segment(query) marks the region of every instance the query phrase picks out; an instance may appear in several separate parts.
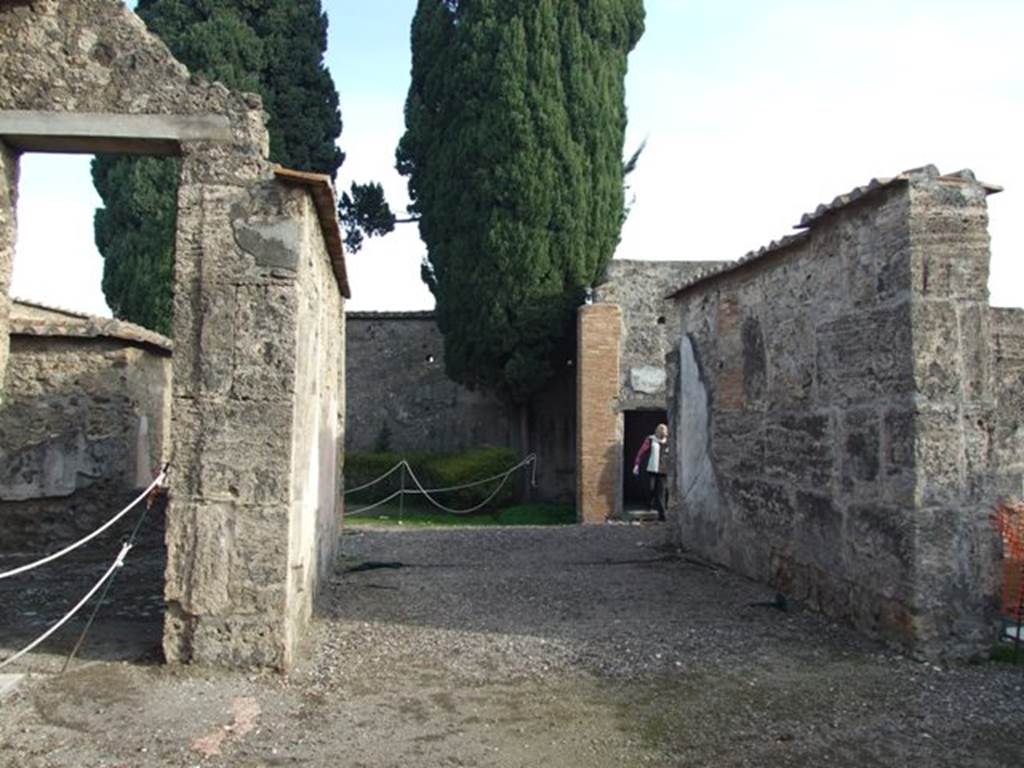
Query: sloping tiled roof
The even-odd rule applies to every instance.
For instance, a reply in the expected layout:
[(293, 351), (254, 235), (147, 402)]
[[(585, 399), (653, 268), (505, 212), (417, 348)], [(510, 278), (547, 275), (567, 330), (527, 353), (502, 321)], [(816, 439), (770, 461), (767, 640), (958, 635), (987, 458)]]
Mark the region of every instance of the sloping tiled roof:
[(9, 335), (84, 338), (104, 338), (117, 339), (147, 346), (169, 353), (173, 352), (173, 342), (166, 337), (137, 325), (116, 319), (99, 317), (34, 302), (14, 299), (11, 305), (9, 321)]
[(893, 177), (874, 178), (867, 184), (856, 188), (833, 199), (831, 203), (819, 205), (814, 212), (804, 214), (794, 229), (805, 230), (796, 234), (785, 236), (755, 251), (749, 252), (736, 261), (725, 262), (701, 271), (671, 294), (668, 298), (676, 297), (704, 281), (723, 274), (741, 269), (752, 262), (762, 259), (806, 240), (811, 229), (825, 217), (887, 188), (921, 178), (929, 178), (949, 184), (972, 184), (982, 187), (988, 195), (1002, 191), (1000, 186), (977, 181), (972, 171), (965, 169), (952, 174), (941, 175), (934, 164), (922, 167), (905, 171)]
[(345, 313), (347, 319), (359, 320), (433, 320), (436, 316), (434, 310), (425, 310), (421, 311), (349, 311)]

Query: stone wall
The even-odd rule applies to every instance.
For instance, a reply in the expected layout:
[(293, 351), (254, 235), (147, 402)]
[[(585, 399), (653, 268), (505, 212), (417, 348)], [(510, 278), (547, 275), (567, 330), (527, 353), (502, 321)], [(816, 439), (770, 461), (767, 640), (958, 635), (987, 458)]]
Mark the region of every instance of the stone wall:
[(5, 383), (6, 400), (0, 409), (0, 547), (6, 550), (42, 551), (52, 549), (53, 542), (70, 541), (104, 523), (149, 484), (169, 455), (171, 342), (136, 326), (15, 303), (11, 316), (10, 358)]
[[(308, 552), (330, 552), (334, 542), (292, 544), (293, 502), (320, 515), (334, 514), (310, 501), (311, 480), (298, 481), (296, 414), (313, 397), (320, 406), (329, 401), (333, 376), (327, 351), (320, 360), (328, 369), (305, 375), (296, 356), (314, 318), (301, 309), (309, 293), (302, 278), (316, 259), (304, 234), (318, 228), (331, 260), (323, 290), (348, 295), (341, 243), (329, 178), (284, 172), (268, 162), (269, 141), (260, 98), (193, 77), (119, 0), (37, 0), (0, 9), (0, 138), (15, 149), (170, 154), (181, 156), (175, 267), (172, 496), (167, 515), (168, 554), (164, 648), (167, 659), (225, 665), (287, 667), (293, 658), (309, 596), (298, 592), (300, 585), (316, 585), (313, 575), (294, 576), (291, 566), (301, 561), (311, 575), (324, 568)], [(324, 449), (316, 453), (320, 479), (336, 471), (336, 456)], [(341, 434), (341, 427), (322, 425), (321, 434)], [(312, 528), (324, 532), (332, 526), (323, 520)]]
[(337, 450), (329, 445), (342, 437), (343, 384), (334, 380), (343, 365), (341, 298), (321, 243), (307, 233), (323, 236), (306, 190), (273, 181), (244, 188), (207, 187), (201, 208), (189, 204), (189, 188), (182, 186), (180, 216), (199, 217), (189, 228), (196, 240), (179, 238), (178, 250), (195, 254), (188, 266), (178, 265), (178, 285), (190, 288), (175, 294), (175, 338), (185, 337), (190, 359), (176, 353), (173, 416), (178, 484), (168, 519), (167, 617), (164, 646), (169, 659), (234, 666), (251, 664), (286, 667), (292, 663), (302, 628), (293, 621), (307, 616), (317, 579), (336, 543), (332, 535), (316, 544), (309, 537), (334, 530), (335, 507), (322, 499), (338, 468)]
[[(8, 354), (8, 339), (9, 293), (14, 261), (16, 237), (17, 184), (19, 163), (17, 155), (0, 139), (0, 382), (4, 379)], [(0, 387), (0, 405), (4, 400), (4, 392)]]
[(385, 425), (390, 432), (388, 443), (391, 450), (401, 452), (451, 453), (485, 445), (510, 446), (523, 456), (530, 450), (538, 454), (535, 498), (551, 501), (572, 502), (575, 492), (575, 378), (572, 366), (533, 399), (527, 412), (532, 445), (527, 449), (520, 445), (519, 412), (486, 392), (473, 392), (450, 380), (445, 373), (443, 340), (432, 312), (349, 312), (346, 317), (346, 388), (348, 393), (346, 447), (350, 451), (375, 451)]
[(716, 262), (680, 261), (640, 261), (615, 259), (609, 264), (605, 282), (596, 288), (595, 302), (616, 304), (621, 307), (623, 318), (623, 336), (619, 375), (620, 381), (619, 410), (662, 409), (666, 408), (665, 359), (679, 337), (679, 316), (669, 296), (700, 271), (720, 264)]
[(352, 451), (373, 451), (383, 428), (389, 429), (391, 450), (449, 453), (487, 444), (500, 446), (511, 445), (514, 429), (508, 411), (500, 401), (485, 393), (470, 391), (446, 377), (442, 337), (432, 312), (350, 312), (347, 316), (347, 389), (349, 396), (347, 415), (346, 448)]
[(804, 231), (734, 265), (707, 273), (678, 293), (682, 333), (672, 369), (671, 415), (676, 453), (673, 511), (685, 545), (866, 631), (923, 654), (965, 654), (984, 649), (991, 640), (994, 541), (988, 517), (993, 501), (988, 444), (993, 409), (987, 305), (988, 238), (985, 197), (989, 190), (967, 173), (942, 177), (930, 167), (857, 190), (803, 220)]
[(997, 467), (997, 491), (1007, 497), (1024, 499), (1024, 309), (993, 308), (990, 318), (992, 341), (993, 367), (996, 401), (996, 413), (993, 442), (994, 456)]
[[(536, 472), (537, 487), (532, 496), (545, 501), (574, 504), (576, 499), (577, 483), (577, 420), (576, 405), (577, 387), (575, 367), (569, 367), (558, 376), (541, 392), (534, 397), (528, 412), (530, 436), (533, 442), (530, 448), (538, 457)], [(518, 434), (512, 444), (518, 445)], [(520, 454), (527, 452), (519, 447)]]
[(698, 273), (719, 263), (713, 262), (647, 261), (614, 260), (609, 264), (605, 281), (595, 290), (594, 306), (616, 308), (612, 315), (583, 306), (579, 314), (578, 384), (577, 507), (582, 521), (596, 523), (623, 516), (624, 483), (630, 480), (624, 473), (625, 454), (640, 447), (624, 445), (626, 411), (663, 411), (667, 405), (665, 360), (679, 334), (679, 316), (669, 295)]
[(312, 614), (314, 597), (328, 576), (335, 559), (342, 510), (341, 477), (344, 440), (345, 392), (345, 318), (342, 298), (336, 287), (318, 221), (307, 197), (304, 222), (302, 259), (304, 263), (296, 282), (297, 297), (295, 402), (292, 433), (293, 447), (291, 518), (289, 534), (289, 604), (291, 613), (288, 648), (294, 649), (304, 633)]

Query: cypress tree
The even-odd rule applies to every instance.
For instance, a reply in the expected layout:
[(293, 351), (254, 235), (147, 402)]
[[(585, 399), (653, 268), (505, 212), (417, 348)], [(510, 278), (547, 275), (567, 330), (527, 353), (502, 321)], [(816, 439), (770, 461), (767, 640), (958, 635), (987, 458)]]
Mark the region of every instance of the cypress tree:
[(623, 148), (626, 119), (624, 84), (628, 55), (643, 33), (643, 0), (419, 0), (412, 26), (412, 79), (405, 108), (406, 130), (397, 150), (397, 170), (408, 178), (410, 196), (428, 252), (422, 275), (436, 297), (438, 324), (444, 337), (447, 374), (471, 388), (489, 388), (514, 403), (525, 403), (549, 382), (573, 350), (572, 320), (586, 287), (599, 281), (616, 247), (623, 220)]
[[(235, 89), (260, 93), (270, 117), (268, 124), (271, 142), (270, 159), (289, 167), (329, 174), (333, 179), (345, 157), (334, 143), (342, 131), (338, 94), (322, 60), (327, 41), (327, 19), (318, 0), (139, 0), (136, 12), (192, 72)], [(103, 292), (115, 315), (164, 333), (171, 332), (174, 250), (179, 162), (171, 159), (98, 156), (92, 163), (93, 180), (104, 206), (96, 211), (94, 224), (97, 247), (104, 258)]]

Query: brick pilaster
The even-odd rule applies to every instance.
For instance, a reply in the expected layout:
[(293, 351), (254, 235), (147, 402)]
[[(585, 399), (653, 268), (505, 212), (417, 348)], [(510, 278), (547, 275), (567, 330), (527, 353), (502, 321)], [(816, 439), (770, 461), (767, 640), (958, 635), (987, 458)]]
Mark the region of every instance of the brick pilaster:
[(577, 400), (578, 406), (577, 461), (577, 518), (584, 523), (603, 523), (615, 513), (621, 500), (622, 475), (622, 418), (616, 407), (620, 388), (620, 364), (623, 330), (622, 309), (616, 304), (598, 304), (582, 307), (578, 314), (578, 335)]

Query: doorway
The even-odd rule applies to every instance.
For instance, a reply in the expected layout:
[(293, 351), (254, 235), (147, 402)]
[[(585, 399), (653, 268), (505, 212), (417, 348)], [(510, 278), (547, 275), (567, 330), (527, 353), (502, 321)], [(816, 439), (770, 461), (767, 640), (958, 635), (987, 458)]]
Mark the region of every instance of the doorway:
[(633, 475), (633, 462), (645, 438), (653, 433), (658, 424), (667, 423), (667, 412), (663, 410), (633, 410), (624, 412), (623, 459), (623, 510), (625, 514), (631, 510), (646, 509), (648, 505), (648, 490), (646, 486), (646, 479), (642, 472), (639, 477)]

